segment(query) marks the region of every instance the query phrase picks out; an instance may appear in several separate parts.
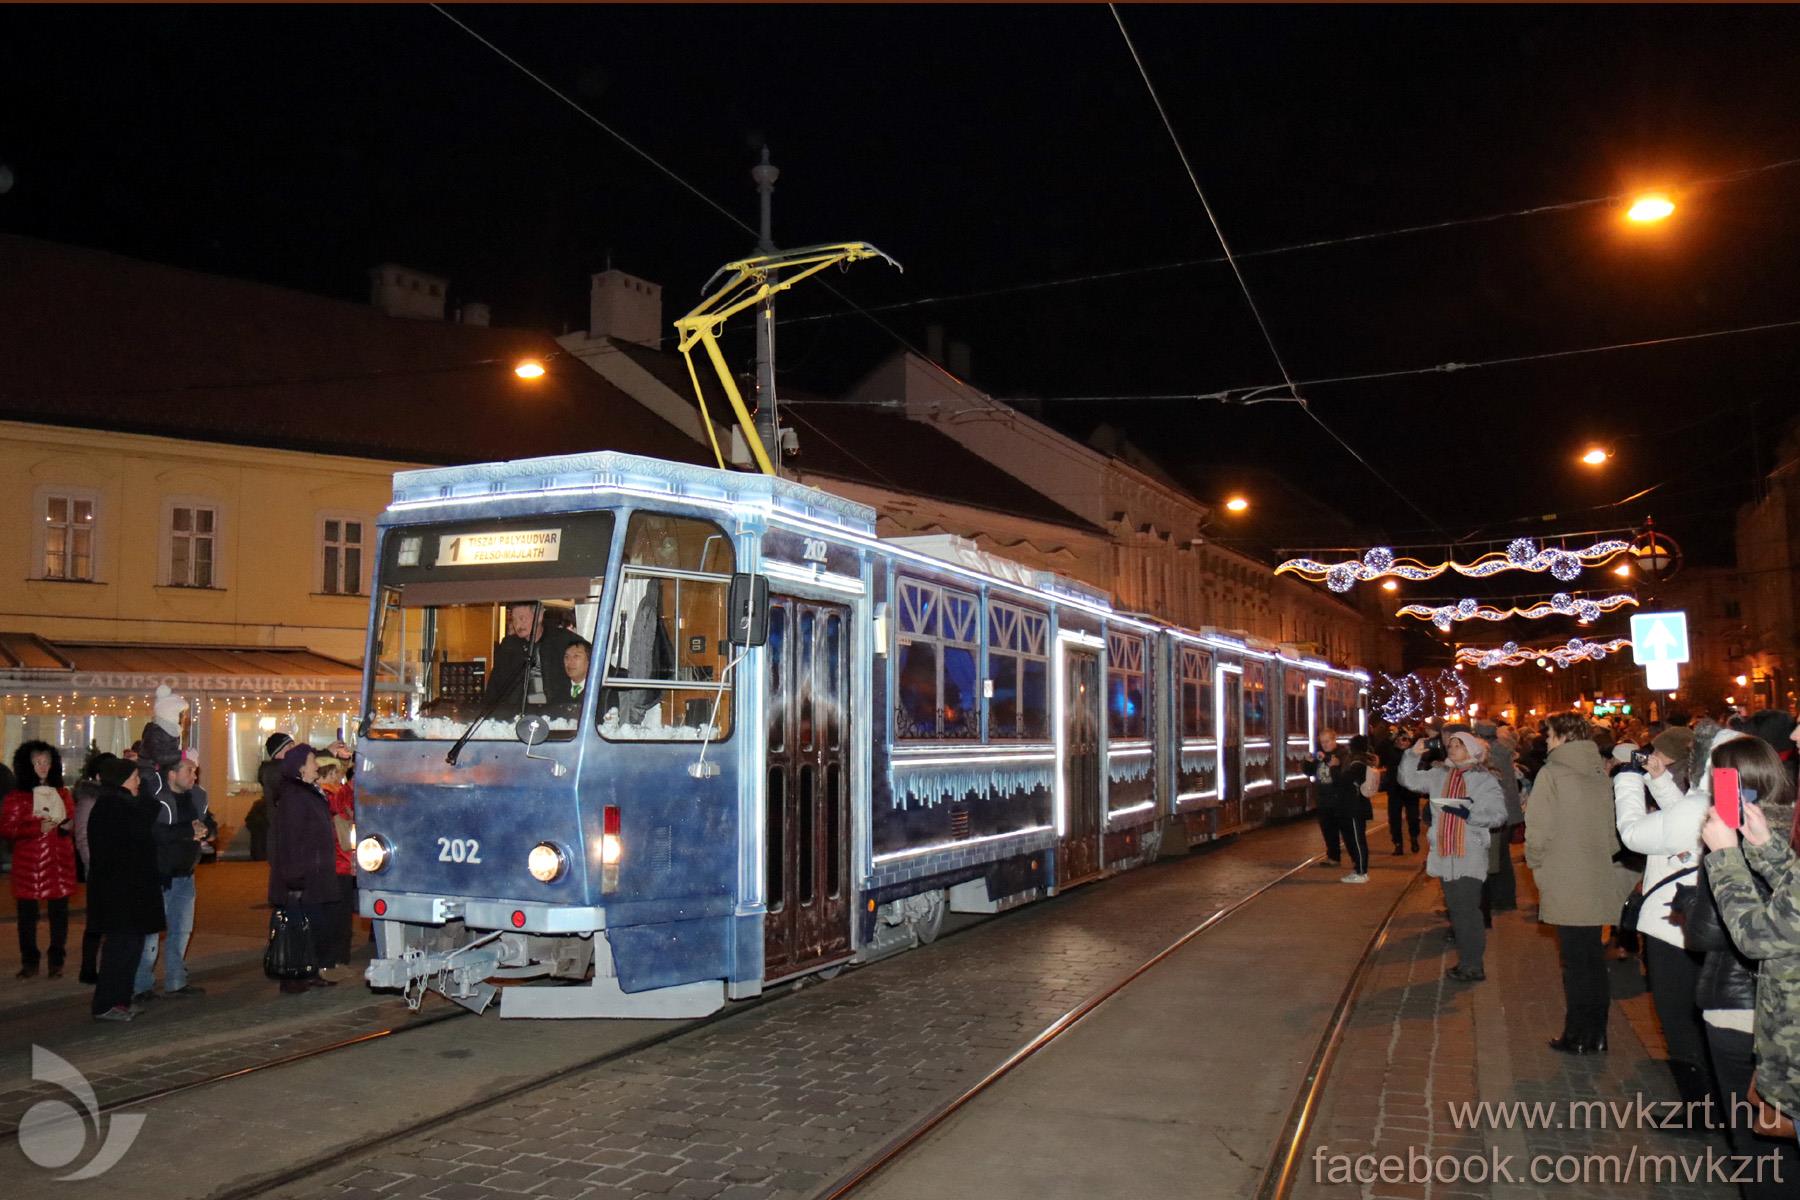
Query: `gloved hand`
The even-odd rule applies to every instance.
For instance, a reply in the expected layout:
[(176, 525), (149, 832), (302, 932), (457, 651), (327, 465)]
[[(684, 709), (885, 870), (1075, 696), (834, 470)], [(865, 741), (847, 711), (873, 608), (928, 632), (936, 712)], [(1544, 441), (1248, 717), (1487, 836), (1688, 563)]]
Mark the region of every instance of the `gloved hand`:
[(1443, 811), (1454, 815), (1466, 820), (1470, 817), (1470, 808), (1465, 804), (1461, 805), (1449, 805), (1441, 806)]

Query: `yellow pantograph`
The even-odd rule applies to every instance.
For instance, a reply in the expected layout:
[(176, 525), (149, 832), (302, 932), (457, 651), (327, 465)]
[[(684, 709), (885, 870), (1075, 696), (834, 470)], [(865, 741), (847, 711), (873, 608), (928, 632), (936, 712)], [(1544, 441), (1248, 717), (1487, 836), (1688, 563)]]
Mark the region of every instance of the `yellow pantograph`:
[[(739, 313), (762, 304), (765, 300), (834, 265), (844, 265), (868, 258), (879, 258), (900, 269), (898, 262), (868, 243), (854, 242), (806, 247), (726, 263), (709, 281), (708, 285), (729, 274), (729, 280), (706, 297), (692, 312), (674, 322), (679, 336), (678, 348), (686, 361), (710, 444), (720, 468), (725, 465), (691, 353), (696, 343), (704, 347), (761, 472), (771, 475), (777, 474), (717, 342), (726, 322)], [(770, 275), (776, 271), (793, 272), (771, 282)]]

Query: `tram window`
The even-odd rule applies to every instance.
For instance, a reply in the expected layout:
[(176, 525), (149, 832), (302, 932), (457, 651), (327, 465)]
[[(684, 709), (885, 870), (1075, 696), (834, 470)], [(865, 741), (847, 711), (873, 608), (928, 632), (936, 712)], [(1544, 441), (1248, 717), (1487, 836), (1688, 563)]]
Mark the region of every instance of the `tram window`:
[(827, 765), (826, 770), (826, 890), (828, 896), (835, 898), (841, 894), (841, 874), (840, 861), (842, 854), (840, 843), (842, 827), (842, 810), (844, 802), (841, 787), (841, 768), (836, 762)]
[(543, 579), (518, 581), (422, 582), (385, 587), (380, 601), (377, 676), (385, 686), (396, 686), (405, 698), (396, 710), (372, 714), (368, 733), (375, 738), (455, 741), (476, 721), (470, 740), (511, 741), (518, 717), (528, 712), (548, 718), (550, 740), (572, 740), (576, 733), (590, 656), (568, 652), (591, 647), (600, 606), (601, 580)]
[(781, 764), (769, 768), (767, 779), (767, 814), (765, 860), (765, 905), (770, 912), (779, 911), (784, 905), (785, 816), (786, 812), (785, 794), (786, 770)]
[(825, 617), (825, 636), (824, 653), (825, 687), (822, 701), (826, 710), (828, 748), (836, 750), (841, 745), (843, 712), (847, 702), (844, 692), (842, 618), (834, 613)]
[(800, 904), (809, 905), (813, 902), (815, 875), (814, 865), (817, 849), (814, 840), (815, 781), (816, 773), (813, 764), (805, 764), (799, 772), (798, 813), (799, 817), (797, 865), (799, 869), (797, 899)]
[(766, 649), (769, 683), (768, 728), (767, 738), (769, 752), (779, 752), (785, 748), (786, 705), (782, 695), (786, 684), (784, 654), (788, 609), (782, 605), (771, 606), (769, 617), (769, 636)]
[(899, 617), (896, 632), (898, 670), (895, 721), (896, 737), (904, 739), (952, 738), (973, 739), (979, 736), (979, 692), (977, 662), (979, 601), (974, 594), (902, 576), (898, 581)]
[(1108, 704), (1108, 731), (1111, 738), (1143, 738), (1147, 727), (1144, 643), (1143, 638), (1114, 632), (1109, 637), (1109, 660), (1107, 690)]
[(666, 514), (638, 513), (631, 518), (608, 644), (599, 710), (600, 732), (611, 741), (720, 740), (731, 734), (733, 682), (725, 676), (732, 652), (726, 637), (725, 601), (735, 557), (729, 537), (712, 522)]
[(800, 615), (796, 644), (797, 660), (795, 671), (795, 683), (799, 693), (799, 726), (797, 734), (800, 750), (813, 750), (815, 737), (816, 649), (816, 614), (810, 610), (803, 610)]
[(938, 679), (937, 672), (938, 647), (935, 643), (902, 640), (899, 653), (898, 694), (895, 718), (897, 736), (903, 738), (927, 738), (936, 736), (937, 698)]
[(1296, 737), (1304, 737), (1307, 727), (1305, 704), (1306, 680), (1296, 672), (1289, 671), (1286, 675), (1286, 704), (1284, 720), (1286, 736), (1292, 739)]
[(970, 648), (951, 645), (944, 648), (941, 716), (943, 734), (948, 737), (974, 738), (979, 736), (978, 690), (975, 651)]
[(1046, 656), (1048, 625), (1047, 615), (1000, 602), (990, 602), (988, 676), (994, 688), (989, 705), (989, 738), (1042, 738), (1048, 736), (1047, 701), (1048, 662)]
[(1244, 716), (1245, 736), (1249, 738), (1267, 738), (1270, 732), (1267, 699), (1267, 668), (1259, 665), (1251, 664), (1246, 666), (1244, 694)]
[(989, 677), (992, 682), (992, 694), (989, 704), (989, 733), (991, 738), (1013, 738), (1023, 736), (1020, 717), (1019, 694), (1019, 674), (1020, 660), (1015, 656), (989, 653)]
[(1182, 688), (1182, 736), (1190, 739), (1214, 735), (1213, 666), (1210, 655), (1194, 647), (1182, 646), (1180, 655)]
[(1022, 663), (1020, 700), (1022, 733), (1026, 738), (1041, 739), (1049, 737), (1049, 669), (1046, 660), (1028, 659)]

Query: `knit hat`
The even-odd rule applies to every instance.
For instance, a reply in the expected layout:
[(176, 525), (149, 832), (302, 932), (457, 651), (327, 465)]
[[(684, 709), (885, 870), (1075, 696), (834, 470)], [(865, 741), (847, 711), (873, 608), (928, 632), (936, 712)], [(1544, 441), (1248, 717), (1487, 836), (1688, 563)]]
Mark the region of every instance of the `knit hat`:
[(1679, 726), (1666, 729), (1651, 741), (1652, 748), (1671, 763), (1680, 764), (1687, 760), (1693, 747), (1695, 738), (1694, 731), (1686, 726)]
[(172, 736), (178, 738), (180, 734), (180, 716), (188, 707), (187, 699), (173, 694), (169, 685), (160, 685), (156, 691), (156, 698), (153, 704), (154, 714), (154, 723)]
[(105, 788), (122, 788), (127, 780), (136, 773), (136, 766), (132, 762), (119, 758), (108, 758), (100, 763), (97, 768), (98, 779)]
[(278, 732), (270, 735), (265, 742), (265, 758), (273, 759), (285, 749), (292, 744), (294, 739), (288, 734)]
[(1614, 761), (1622, 763), (1629, 762), (1632, 755), (1640, 749), (1639, 745), (1630, 741), (1620, 741), (1612, 748), (1611, 757)]
[(1461, 742), (1465, 747), (1473, 763), (1485, 763), (1489, 749), (1487, 743), (1467, 730), (1459, 729), (1446, 735), (1446, 741), (1453, 740)]

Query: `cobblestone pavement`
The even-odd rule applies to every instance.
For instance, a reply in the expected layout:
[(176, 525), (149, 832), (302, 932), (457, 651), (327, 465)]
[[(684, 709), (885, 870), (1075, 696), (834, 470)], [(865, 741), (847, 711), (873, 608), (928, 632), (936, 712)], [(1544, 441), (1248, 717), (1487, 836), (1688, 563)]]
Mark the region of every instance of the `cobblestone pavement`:
[(1302, 825), (1261, 832), (1183, 860), (1158, 865), (1027, 908), (945, 940), (570, 1078), (400, 1142), (366, 1159), (278, 1193), (329, 1200), (418, 1197), (428, 1200), (491, 1200), (503, 1193), (591, 1200), (653, 1196), (738, 1200), (809, 1196), (939, 1104), (964, 1090), (1045, 1026), (1219, 909), (1314, 853), (1317, 831)]
[[(1612, 963), (1613, 1007), (1607, 1054), (1576, 1058), (1549, 1050), (1546, 1041), (1561, 1030), (1563, 1006), (1556, 942), (1551, 928), (1535, 921), (1536, 895), (1529, 871), (1520, 865), (1520, 912), (1497, 914), (1486, 952), (1487, 982), (1460, 986), (1443, 978), (1456, 956), (1445, 940), (1441, 890), (1428, 879), (1415, 888), (1396, 918), (1390, 938), (1368, 977), (1333, 1068), (1301, 1167), (1296, 1200), (1359, 1196), (1365, 1200), (1472, 1200), (1554, 1196), (1558, 1200), (1656, 1195), (1667, 1200), (1727, 1200), (1737, 1188), (1701, 1179), (1693, 1184), (1668, 1182), (1670, 1166), (1703, 1165), (1710, 1149), (1716, 1156), (1729, 1153), (1723, 1138), (1636, 1128), (1526, 1128), (1519, 1118), (1457, 1122), (1452, 1108), (1468, 1102), (1546, 1102), (1567, 1126), (1570, 1101), (1674, 1101), (1677, 1097), (1641, 971), (1635, 961)], [(1399, 1164), (1421, 1161), (1442, 1174), (1427, 1181), (1425, 1167), (1398, 1172), (1418, 1180), (1362, 1183), (1331, 1182), (1336, 1156), (1397, 1156)], [(1615, 1183), (1604, 1172), (1637, 1171), (1647, 1156), (1678, 1156), (1680, 1163), (1665, 1165), (1662, 1183)], [(1481, 1180), (1446, 1179), (1455, 1165), (1486, 1157)], [(1497, 1158), (1506, 1158), (1512, 1179), (1487, 1178)], [(1532, 1160), (1542, 1159), (1546, 1182), (1532, 1182)]]

